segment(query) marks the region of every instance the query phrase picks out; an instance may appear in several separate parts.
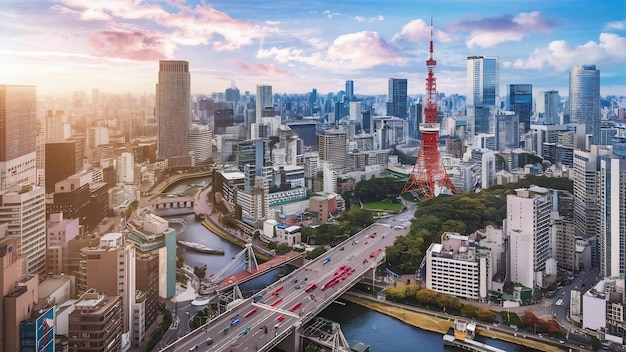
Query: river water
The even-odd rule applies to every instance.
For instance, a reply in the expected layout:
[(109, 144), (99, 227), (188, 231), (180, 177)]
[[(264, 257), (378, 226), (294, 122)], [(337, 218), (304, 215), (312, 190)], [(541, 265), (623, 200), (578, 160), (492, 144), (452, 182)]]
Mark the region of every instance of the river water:
[[(392, 317), (386, 315), (346, 301), (345, 305), (339, 304), (332, 304), (319, 315), (339, 323), (342, 331), (350, 345), (358, 341), (362, 342), (370, 346), (370, 352), (423, 351), (458, 351), (454, 348), (445, 347), (442, 342), (442, 335), (410, 326)], [(221, 249), (225, 252), (224, 256), (203, 254), (186, 250), (178, 249), (183, 256), (186, 264), (192, 267), (207, 265), (207, 274), (215, 274), (228, 264), (236, 254), (240, 252), (241, 248), (222, 239), (205, 228), (194, 214), (183, 214), (185, 210), (173, 209), (157, 210), (155, 213), (166, 218), (182, 218), (187, 224), (186, 230), (178, 235), (177, 239), (199, 243), (214, 249)], [(243, 295), (248, 296), (272, 283), (288, 269), (278, 269), (240, 286)], [(533, 349), (493, 339), (478, 337), (477, 340), (507, 351), (537, 351)], [(232, 274), (243, 269), (243, 265), (239, 268), (233, 268)], [(183, 187), (184, 183), (172, 189)], [(176, 223), (172, 223), (172, 227), (176, 227)], [(198, 181), (188, 181), (193, 183)]]

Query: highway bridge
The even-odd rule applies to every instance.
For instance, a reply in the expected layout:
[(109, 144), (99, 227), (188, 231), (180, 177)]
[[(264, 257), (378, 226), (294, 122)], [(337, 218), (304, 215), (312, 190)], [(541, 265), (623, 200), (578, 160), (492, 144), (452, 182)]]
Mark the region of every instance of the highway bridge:
[[(367, 275), (373, 275), (375, 267), (384, 260), (385, 248), (392, 245), (397, 236), (405, 235), (408, 231), (408, 226), (398, 226), (398, 220), (407, 220), (405, 212), (392, 218), (373, 224), (314, 260), (310, 262), (253, 296), (249, 298), (168, 346), (162, 351), (269, 351), (275, 347), (288, 351), (300, 351), (302, 347), (311, 324), (320, 324), (316, 317), (320, 312)], [(345, 342), (332, 348), (337, 351), (348, 351)]]

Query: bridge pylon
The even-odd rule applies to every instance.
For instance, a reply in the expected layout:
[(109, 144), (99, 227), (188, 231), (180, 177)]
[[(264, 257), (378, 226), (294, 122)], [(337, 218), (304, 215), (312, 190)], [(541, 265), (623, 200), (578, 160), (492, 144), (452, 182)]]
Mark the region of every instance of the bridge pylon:
[(252, 243), (247, 243), (245, 246), (243, 253), (245, 250), (244, 263), (244, 270), (250, 273), (258, 271), (258, 263), (255, 256)]

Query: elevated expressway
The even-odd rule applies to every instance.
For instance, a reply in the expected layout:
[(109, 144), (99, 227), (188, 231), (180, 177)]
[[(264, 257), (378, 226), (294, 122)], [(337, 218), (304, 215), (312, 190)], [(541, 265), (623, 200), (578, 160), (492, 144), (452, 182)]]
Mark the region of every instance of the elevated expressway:
[(371, 225), (321, 256), (267, 287), (256, 295), (249, 298), (168, 346), (162, 351), (270, 351), (274, 346), (289, 351), (301, 351), (303, 327), (325, 308), (368, 274), (373, 275), (373, 269), (384, 260), (385, 248), (393, 244), (396, 237), (407, 234), (409, 226), (399, 226), (399, 221), (408, 220), (407, 211), (399, 215)]

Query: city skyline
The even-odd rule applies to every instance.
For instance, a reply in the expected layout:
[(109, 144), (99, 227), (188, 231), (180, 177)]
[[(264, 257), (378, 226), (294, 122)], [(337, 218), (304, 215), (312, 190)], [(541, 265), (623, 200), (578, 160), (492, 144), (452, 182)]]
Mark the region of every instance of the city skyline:
[(262, 3), (249, 1), (208, 3), (195, 1), (179, 2), (82, 2), (78, 0), (24, 2), (9, 0), (0, 16), (0, 65), (5, 68), (2, 79), (4, 83), (37, 85), (38, 94), (58, 93), (62, 90), (88, 90), (98, 88), (105, 92), (154, 93), (159, 60), (184, 60), (190, 62), (191, 94), (222, 92), (234, 81), (240, 90), (254, 92), (257, 84), (272, 85), (275, 92), (306, 93), (316, 88), (319, 93), (334, 92), (344, 89), (346, 80), (354, 80), (354, 94), (385, 94), (389, 77), (408, 79), (408, 95), (424, 94), (425, 62), (428, 57), (429, 17), (434, 16), (435, 51), (438, 62), (438, 92), (466, 95), (466, 58), (473, 55), (498, 56), (501, 66), (500, 91), (509, 84), (532, 84), (535, 92), (553, 89), (566, 96), (570, 69), (578, 65), (595, 64), (601, 72), (601, 94), (623, 94), (626, 90), (626, 74), (620, 67), (626, 60), (626, 6), (623, 2), (559, 1), (546, 2), (440, 1), (431, 5), (400, 1), (385, 6), (364, 2), (319, 2), (294, 6), (291, 2), (277, 1)]

